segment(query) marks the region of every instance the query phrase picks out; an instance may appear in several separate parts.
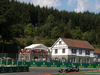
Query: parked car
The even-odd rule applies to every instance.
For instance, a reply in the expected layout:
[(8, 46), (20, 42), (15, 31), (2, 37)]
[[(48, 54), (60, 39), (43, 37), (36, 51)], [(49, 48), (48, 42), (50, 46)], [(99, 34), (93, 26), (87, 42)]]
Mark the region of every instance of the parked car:
[(79, 72), (79, 68), (77, 66), (73, 65), (74, 66), (70, 66), (64, 69), (60, 69), (58, 72), (62, 73), (63, 72), (71, 72), (76, 71), (74, 72)]

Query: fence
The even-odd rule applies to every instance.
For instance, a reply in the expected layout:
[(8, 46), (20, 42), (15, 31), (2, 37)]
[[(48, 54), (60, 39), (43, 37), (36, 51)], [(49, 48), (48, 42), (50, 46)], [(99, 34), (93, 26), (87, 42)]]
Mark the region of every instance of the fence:
[(29, 72), (29, 67), (25, 66), (22, 66), (18, 67), (0, 67), (0, 73), (5, 73), (18, 72)]
[(81, 68), (100, 68), (100, 64), (96, 63), (66, 63), (52, 62), (25, 62), (11, 61), (0, 61), (0, 65), (8, 65), (21, 66), (22, 65), (32, 67), (67, 67), (71, 65), (75, 65)]

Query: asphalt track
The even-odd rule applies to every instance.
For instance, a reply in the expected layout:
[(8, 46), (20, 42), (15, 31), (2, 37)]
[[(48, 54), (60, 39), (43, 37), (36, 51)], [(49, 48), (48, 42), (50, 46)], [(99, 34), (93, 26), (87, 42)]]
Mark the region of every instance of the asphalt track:
[[(30, 67), (30, 68), (29, 72), (22, 72), (8, 73), (0, 73), (0, 75), (38, 75), (45, 74), (54, 73), (58, 73), (58, 70), (62, 68), (58, 67)], [(100, 70), (99, 68), (80, 68), (80, 71), (85, 71), (96, 70)]]

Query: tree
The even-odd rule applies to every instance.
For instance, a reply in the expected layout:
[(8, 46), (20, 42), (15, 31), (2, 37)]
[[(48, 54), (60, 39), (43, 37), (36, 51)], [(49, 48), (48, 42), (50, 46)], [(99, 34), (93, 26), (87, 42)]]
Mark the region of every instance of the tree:
[(26, 26), (26, 27), (24, 31), (24, 33), (25, 35), (30, 37), (34, 37), (35, 33), (35, 29), (33, 25), (30, 23)]
[(100, 44), (100, 33), (97, 33), (96, 36), (96, 43), (99, 44)]
[(66, 26), (64, 28), (63, 37), (66, 38), (71, 38), (72, 37), (70, 28)]
[(23, 32), (24, 34), (24, 28), (22, 24), (15, 24), (11, 26), (11, 32), (13, 33), (10, 33), (14, 36), (12, 37), (20, 37), (24, 36)]
[(76, 29), (71, 32), (72, 34), (72, 38), (75, 39), (81, 39), (82, 37), (83, 32), (80, 30), (80, 27), (76, 27)]
[(43, 24), (45, 25), (41, 27), (41, 32), (44, 33), (44, 32), (46, 33), (42, 36), (48, 37), (46, 38), (51, 38), (51, 31), (54, 26), (55, 19), (53, 15), (50, 14), (47, 19), (45, 24)]
[(72, 20), (70, 18), (67, 24), (67, 29), (70, 30), (72, 29)]
[(33, 44), (33, 41), (30, 39), (28, 39), (26, 44), (27, 46)]
[(94, 30), (91, 30), (88, 35), (88, 40), (90, 43), (94, 43), (95, 41), (96, 35), (94, 34), (96, 34)]
[(51, 47), (53, 45), (54, 41), (53, 41), (49, 39), (49, 40), (44, 41), (43, 44), (48, 47)]
[(53, 28), (51, 32), (51, 37), (52, 39), (59, 38), (61, 36), (61, 32), (59, 28), (57, 27), (59, 26), (57, 26)]
[(50, 27), (54, 27), (55, 17), (51, 14), (50, 14), (47, 19), (46, 22), (46, 24), (50, 24)]
[(87, 40), (88, 42), (88, 37), (89, 33), (88, 32), (84, 32), (82, 38), (83, 40)]

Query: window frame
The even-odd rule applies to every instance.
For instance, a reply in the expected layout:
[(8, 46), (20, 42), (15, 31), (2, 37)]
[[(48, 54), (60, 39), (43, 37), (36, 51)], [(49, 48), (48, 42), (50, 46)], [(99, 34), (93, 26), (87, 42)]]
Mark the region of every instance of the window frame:
[(82, 54), (82, 50), (80, 48), (79, 53), (80, 54)]
[(86, 55), (90, 55), (90, 50), (86, 50), (85, 53)]
[(76, 54), (77, 49), (76, 51), (76, 49), (72, 49), (72, 54)]
[(85, 61), (85, 63), (90, 63), (90, 59), (88, 58), (86, 58)]
[(58, 53), (58, 49), (55, 49), (55, 54), (57, 54)]
[(65, 53), (65, 49), (62, 49), (62, 53)]
[(76, 63), (76, 58), (74, 57), (71, 58), (72, 62), (72, 63)]
[(79, 63), (82, 63), (82, 58), (79, 58)]
[(63, 42), (59, 41), (59, 45), (61, 45), (61, 43)]

